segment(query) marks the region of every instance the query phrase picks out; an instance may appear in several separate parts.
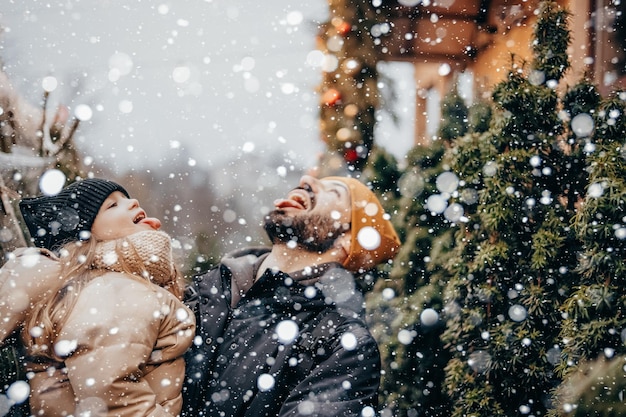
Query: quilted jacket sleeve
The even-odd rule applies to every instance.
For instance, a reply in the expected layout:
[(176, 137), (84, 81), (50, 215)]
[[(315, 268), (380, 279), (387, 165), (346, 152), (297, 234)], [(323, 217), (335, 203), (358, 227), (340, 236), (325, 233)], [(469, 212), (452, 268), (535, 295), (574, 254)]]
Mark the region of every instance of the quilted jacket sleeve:
[(42, 249), (28, 248), (21, 248), (16, 250), (10, 255), (9, 259), (0, 269), (0, 344), (24, 323), (34, 305), (40, 302), (47, 295), (57, 290), (61, 285), (63, 281), (59, 274), (60, 268), (58, 260), (52, 253)]
[(109, 410), (107, 415), (124, 416), (169, 416), (179, 414), (181, 405), (180, 385), (184, 375), (183, 353), (190, 345), (194, 331), (193, 317), (180, 302), (164, 290), (127, 278), (120, 274), (108, 274), (91, 283), (83, 290), (56, 344), (57, 353), (68, 353), (65, 363), (69, 380), (77, 400), (77, 414), (96, 408)]

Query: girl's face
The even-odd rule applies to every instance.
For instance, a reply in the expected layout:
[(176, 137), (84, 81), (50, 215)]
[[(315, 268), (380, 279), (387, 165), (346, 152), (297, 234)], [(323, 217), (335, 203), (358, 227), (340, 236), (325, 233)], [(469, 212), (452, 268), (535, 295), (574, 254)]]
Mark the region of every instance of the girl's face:
[(162, 226), (159, 219), (146, 217), (146, 213), (139, 205), (137, 199), (129, 199), (122, 192), (116, 191), (109, 195), (100, 208), (92, 226), (91, 231), (92, 237), (99, 241), (117, 239), (123, 237), (142, 231), (151, 230), (157, 230)]

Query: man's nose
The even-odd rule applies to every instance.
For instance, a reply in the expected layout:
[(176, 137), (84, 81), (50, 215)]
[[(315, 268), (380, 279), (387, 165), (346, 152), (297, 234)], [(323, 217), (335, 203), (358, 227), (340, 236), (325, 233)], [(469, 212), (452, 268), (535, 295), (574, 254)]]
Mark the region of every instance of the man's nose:
[(303, 187), (308, 184), (309, 186), (313, 187), (317, 185), (318, 185), (319, 181), (318, 179), (309, 175), (303, 175), (300, 180), (299, 185), (301, 187)]

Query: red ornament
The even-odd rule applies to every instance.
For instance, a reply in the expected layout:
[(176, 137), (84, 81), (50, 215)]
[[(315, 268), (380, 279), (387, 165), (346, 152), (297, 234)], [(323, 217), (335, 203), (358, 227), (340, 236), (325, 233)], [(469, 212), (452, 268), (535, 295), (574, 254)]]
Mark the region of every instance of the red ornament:
[(352, 29), (352, 25), (350, 23), (343, 21), (341, 21), (336, 27), (337, 32), (342, 36), (344, 36), (348, 34)]
[(322, 98), (322, 102), (327, 105), (330, 106), (334, 106), (341, 99), (341, 95), (339, 91), (337, 89), (331, 88), (330, 88), (323, 93)]
[(347, 149), (344, 154), (344, 158), (347, 162), (352, 163), (353, 163), (358, 159), (358, 155), (356, 150), (354, 149)]

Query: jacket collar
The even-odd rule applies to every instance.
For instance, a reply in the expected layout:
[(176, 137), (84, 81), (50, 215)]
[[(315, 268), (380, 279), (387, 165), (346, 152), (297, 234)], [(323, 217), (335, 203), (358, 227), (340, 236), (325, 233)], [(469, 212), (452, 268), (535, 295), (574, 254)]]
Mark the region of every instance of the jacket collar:
[[(252, 247), (231, 252), (222, 258), (221, 263), (229, 269), (231, 273), (231, 307), (236, 306), (239, 301), (252, 287), (255, 283), (255, 279), (258, 271), (262, 263), (269, 254), (271, 249), (268, 247)], [(272, 275), (281, 274), (287, 275), (297, 283), (304, 286), (316, 285), (320, 280), (330, 269), (344, 267), (339, 263), (331, 262), (289, 273), (267, 270), (263, 272), (263, 276), (268, 274)]]
[(343, 268), (342, 263), (335, 262), (332, 262), (319, 265), (312, 268), (306, 268), (302, 270), (294, 272), (288, 274), (295, 281), (303, 285), (311, 285), (318, 281), (327, 271), (333, 268)]
[[(263, 261), (268, 255), (271, 249), (268, 247), (253, 247), (234, 251), (227, 254), (221, 260), (222, 264), (229, 268), (236, 284), (239, 289), (249, 289), (254, 282), (254, 278), (257, 274), (259, 268)], [(307, 268), (286, 274), (290, 276), (293, 280), (304, 285), (312, 285), (331, 268), (342, 268), (341, 264), (336, 262), (321, 264), (311, 268)]]

